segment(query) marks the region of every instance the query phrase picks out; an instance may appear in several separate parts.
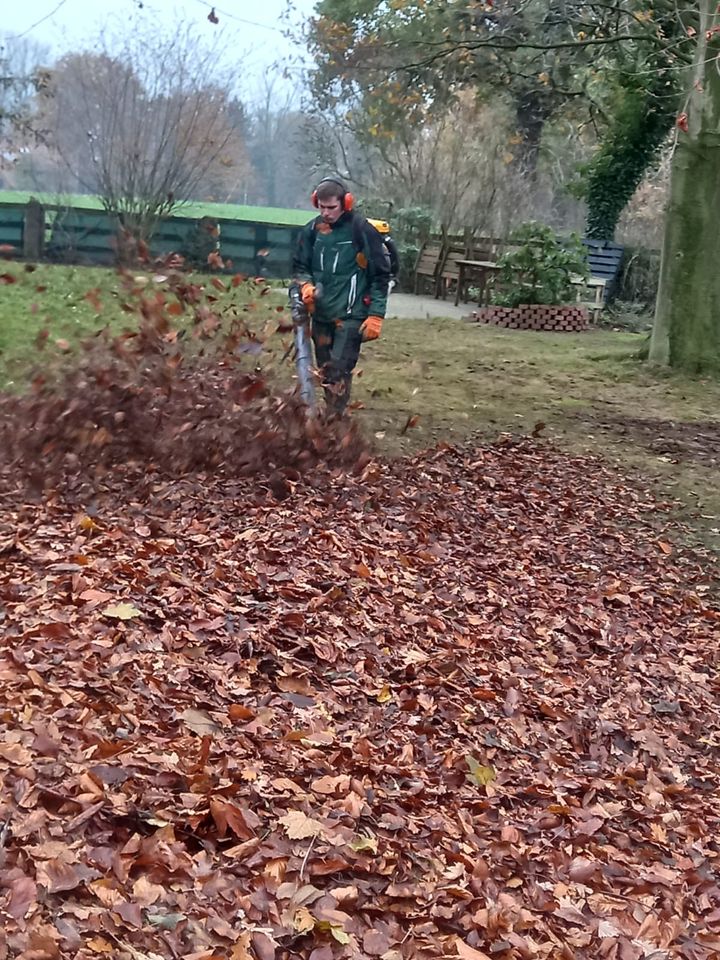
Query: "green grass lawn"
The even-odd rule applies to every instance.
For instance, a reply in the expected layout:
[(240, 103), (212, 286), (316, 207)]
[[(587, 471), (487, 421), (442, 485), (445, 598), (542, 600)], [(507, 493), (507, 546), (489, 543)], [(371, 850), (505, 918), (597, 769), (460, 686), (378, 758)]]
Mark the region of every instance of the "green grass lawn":
[[(655, 481), (659, 496), (677, 499), (682, 505), (680, 512), (704, 542), (720, 550), (720, 485), (717, 480), (720, 457), (720, 382), (658, 373), (636, 359), (645, 339), (642, 335), (600, 330), (582, 334), (555, 334), (487, 328), (456, 319), (413, 320), (392, 318), (386, 321), (382, 340), (364, 347), (353, 396), (362, 408), (357, 412), (381, 452), (395, 455), (444, 440), (452, 442), (472, 434), (491, 439), (504, 432), (539, 435), (575, 452), (593, 452), (619, 464), (624, 472)], [(120, 308), (126, 297), (115, 272), (99, 268), (40, 266), (30, 274), (21, 265), (4, 262), (0, 271), (16, 277), (16, 282), (0, 286), (0, 386), (21, 390), (33, 366), (46, 362), (34, 346), (39, 332), (49, 330), (47, 350), (55, 353), (106, 324), (119, 329), (133, 320)], [(278, 317), (276, 307), (286, 301), (282, 289), (258, 299), (251, 285), (244, 284), (227, 295), (246, 308), (257, 326)], [(154, 285), (152, 273), (136, 272), (150, 291)], [(98, 314), (95, 298), (85, 296), (89, 290), (98, 290), (102, 308)], [(418, 422), (403, 432), (410, 417)]]
[[(135, 323), (135, 315), (124, 309), (124, 305), (137, 306), (137, 296), (131, 295), (115, 269), (40, 264), (29, 269), (23, 264), (0, 260), (0, 389), (22, 389), (27, 382), (29, 373), (60, 352), (72, 356), (72, 347), (82, 339), (106, 326), (119, 331)], [(255, 325), (262, 326), (268, 319), (277, 318), (276, 306), (286, 303), (286, 296), (279, 289), (264, 297), (258, 296), (259, 290), (252, 282), (232, 289), (229, 277), (222, 277), (229, 290), (223, 296), (208, 284), (208, 293), (220, 297), (224, 305), (235, 304), (242, 308), (252, 303), (250, 318), (257, 317)], [(154, 272), (137, 268), (130, 272), (137, 288), (150, 296), (166, 288)], [(42, 354), (38, 352), (37, 338), (47, 330), (48, 335)], [(206, 284), (209, 279), (208, 275), (195, 275), (192, 282)], [(9, 283), (3, 280), (3, 276), (14, 279)]]

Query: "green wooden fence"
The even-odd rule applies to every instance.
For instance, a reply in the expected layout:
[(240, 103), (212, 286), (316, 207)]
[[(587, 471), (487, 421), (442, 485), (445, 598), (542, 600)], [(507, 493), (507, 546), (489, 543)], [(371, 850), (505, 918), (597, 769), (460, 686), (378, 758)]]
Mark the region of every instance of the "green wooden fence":
[(0, 245), (7, 245), (21, 252), (23, 247), (25, 210), (26, 204), (2, 204), (0, 208)]
[[(292, 255), (300, 227), (313, 216), (303, 211), (266, 208), (238, 207), (208, 204), (184, 207), (181, 212), (164, 220), (158, 225), (151, 242), (151, 252), (157, 257), (174, 251), (194, 260), (199, 266), (206, 262), (207, 251), (215, 246), (232, 271), (253, 275), (262, 269), (267, 277), (288, 278), (291, 272)], [(82, 198), (74, 198), (75, 204), (44, 203), (45, 229), (40, 251), (28, 252), (27, 203), (23, 195), (15, 195), (5, 201), (0, 193), (0, 245), (11, 247), (17, 256), (34, 256), (48, 261), (93, 265), (113, 265), (117, 260), (118, 220), (93, 202), (82, 204)], [(208, 245), (207, 223), (216, 228)]]

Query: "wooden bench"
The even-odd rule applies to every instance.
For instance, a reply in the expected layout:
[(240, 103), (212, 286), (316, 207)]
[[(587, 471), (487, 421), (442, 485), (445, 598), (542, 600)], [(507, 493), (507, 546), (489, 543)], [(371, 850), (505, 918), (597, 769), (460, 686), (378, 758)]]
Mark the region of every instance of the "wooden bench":
[(435, 297), (445, 299), (450, 288), (453, 285), (457, 287), (460, 275), (459, 261), (466, 259), (466, 253), (464, 249), (450, 248), (446, 249), (442, 259), (438, 277), (438, 283), (436, 288)]
[(587, 250), (589, 271), (592, 278), (605, 281), (603, 292), (604, 301), (613, 296), (620, 271), (624, 250), (623, 245), (610, 241), (600, 241), (586, 238), (582, 241)]
[(420, 291), (420, 284), (423, 279), (430, 281), (432, 292), (436, 295), (438, 284), (438, 276), (443, 254), (442, 244), (432, 240), (424, 243), (419, 252), (414, 269), (414, 283), (413, 292), (417, 295)]
[(576, 302), (587, 308), (594, 323), (597, 323), (604, 308), (606, 296), (606, 279), (591, 276), (586, 279), (575, 275), (571, 281), (576, 290)]

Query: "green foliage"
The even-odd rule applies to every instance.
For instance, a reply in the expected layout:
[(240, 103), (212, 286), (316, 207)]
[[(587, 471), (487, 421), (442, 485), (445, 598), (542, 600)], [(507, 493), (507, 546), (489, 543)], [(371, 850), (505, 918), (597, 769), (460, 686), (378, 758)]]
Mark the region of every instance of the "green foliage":
[(434, 220), (434, 212), (426, 207), (418, 206), (400, 208), (392, 214), (393, 233), (396, 239), (401, 242), (414, 242), (420, 244), (427, 240), (432, 231)]
[(397, 246), (400, 260), (400, 275), (399, 279), (402, 286), (411, 286), (413, 269), (422, 246), (431, 234), (433, 226), (433, 212), (427, 208), (419, 206), (401, 208), (393, 213), (391, 221), (392, 235)]
[(582, 131), (590, 120), (603, 145), (585, 171), (582, 190), (589, 207), (589, 235), (600, 239), (611, 238), (621, 212), (659, 151), (675, 116), (692, 40), (692, 3), (672, 0), (631, 0), (588, 5), (584, 0), (479, 3), (474, 0), (396, 0), (319, 0), (304, 41), (314, 62), (311, 74), (312, 93), (319, 110), (335, 109), (358, 142), (374, 145), (379, 153), (393, 141), (410, 145), (420, 125), (447, 110), (459, 98), (469, 94), (510, 103), (517, 128), (512, 150), (513, 164), (533, 175), (547, 121), (564, 111)]
[(635, 46), (622, 44), (614, 51), (612, 80), (600, 97), (608, 126), (602, 137), (600, 148), (584, 171), (581, 192), (588, 204), (587, 236), (601, 240), (612, 240), (619, 217), (647, 172), (656, 162), (682, 104), (686, 73), (677, 67), (687, 60), (690, 24), (678, 15), (678, 6), (665, 0), (657, 0), (652, 10), (643, 13), (641, 22), (652, 27), (657, 42), (639, 51)]
[(501, 256), (498, 262), (500, 268), (493, 294), (493, 302), (500, 305), (515, 307), (521, 304), (542, 304), (561, 305), (572, 299), (572, 276), (588, 277), (587, 252), (578, 235), (573, 233), (568, 239), (558, 239), (550, 227), (534, 222), (530, 222), (522, 225), (512, 232), (509, 239), (514, 246)]
[(655, 163), (674, 121), (678, 105), (679, 92), (673, 82), (662, 74), (654, 78), (654, 87), (626, 89), (611, 119), (611, 125), (597, 153), (585, 170), (584, 194), (588, 204), (587, 236), (604, 241), (613, 239), (618, 219), (648, 170)]

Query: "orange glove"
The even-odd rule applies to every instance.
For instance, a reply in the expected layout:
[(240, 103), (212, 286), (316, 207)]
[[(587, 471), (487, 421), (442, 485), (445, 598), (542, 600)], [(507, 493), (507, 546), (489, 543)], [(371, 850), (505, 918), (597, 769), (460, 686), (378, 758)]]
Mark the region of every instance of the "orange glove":
[(360, 328), (360, 331), (363, 341), (375, 340), (379, 338), (382, 330), (383, 318), (371, 315), (363, 322)]
[(308, 312), (314, 312), (316, 290), (315, 286), (309, 282), (305, 282), (301, 284), (300, 291), (303, 302)]

